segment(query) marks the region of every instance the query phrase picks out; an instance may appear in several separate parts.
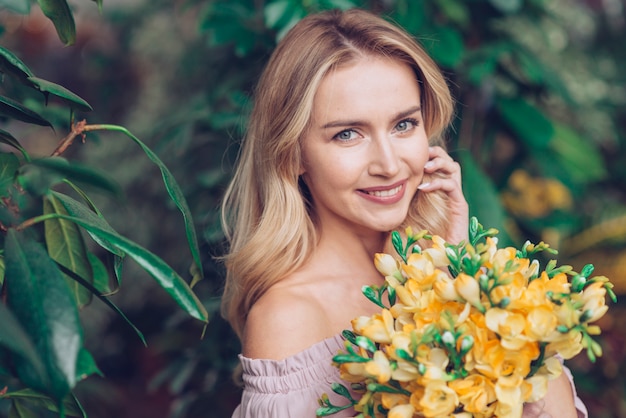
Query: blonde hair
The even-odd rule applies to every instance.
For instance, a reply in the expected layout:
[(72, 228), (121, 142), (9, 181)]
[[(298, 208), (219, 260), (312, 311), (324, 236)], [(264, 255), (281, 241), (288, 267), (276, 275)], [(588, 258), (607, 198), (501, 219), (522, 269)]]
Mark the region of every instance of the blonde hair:
[[(315, 94), (327, 71), (366, 55), (383, 56), (404, 62), (413, 68), (420, 85), (424, 125), (432, 145), (443, 145), (441, 135), (451, 121), (454, 106), (446, 81), (435, 63), (408, 33), (381, 18), (363, 10), (353, 9), (343, 12), (334, 10), (306, 17), (290, 30), (274, 51), (259, 81), (255, 94), (255, 103), (234, 175), (226, 192), (222, 207), (222, 224), (230, 246), (225, 259), (227, 274), (222, 303), (222, 314), (241, 338), (249, 309), (273, 285), (300, 267), (316, 245), (316, 231), (306, 187), (298, 182), (301, 163), (300, 141), (309, 124)], [(445, 198), (439, 193), (417, 193), (405, 223), (419, 229), (427, 229), (434, 233), (445, 234)]]

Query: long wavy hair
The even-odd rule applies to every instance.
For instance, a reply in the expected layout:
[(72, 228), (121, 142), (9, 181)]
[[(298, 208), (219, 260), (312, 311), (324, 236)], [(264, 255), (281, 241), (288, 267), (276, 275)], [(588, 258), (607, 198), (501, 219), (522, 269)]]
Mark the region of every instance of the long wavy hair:
[[(255, 94), (255, 102), (234, 175), (226, 191), (222, 206), (222, 223), (230, 247), (224, 258), (227, 274), (222, 302), (222, 314), (241, 338), (248, 312), (253, 305), (271, 286), (302, 266), (316, 245), (315, 217), (306, 187), (299, 179), (301, 164), (301, 141), (309, 126), (315, 94), (321, 81), (330, 70), (354, 61), (363, 56), (383, 56), (408, 64), (414, 71), (420, 86), (421, 102), (425, 129), (431, 144), (443, 146), (442, 135), (452, 119), (454, 105), (445, 79), (437, 66), (419, 44), (406, 32), (374, 14), (356, 8), (343, 12), (335, 10), (308, 16), (293, 27), (275, 49), (259, 81)], [(441, 193), (421, 193), (417, 192), (404, 224), (445, 236), (446, 224), (444, 216), (445, 196)]]

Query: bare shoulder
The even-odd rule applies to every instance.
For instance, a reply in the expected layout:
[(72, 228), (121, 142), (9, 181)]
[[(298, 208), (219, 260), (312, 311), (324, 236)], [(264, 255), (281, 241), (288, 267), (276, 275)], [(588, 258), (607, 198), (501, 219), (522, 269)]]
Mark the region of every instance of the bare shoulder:
[(309, 294), (287, 286), (281, 286), (269, 290), (257, 301), (249, 312), (244, 330), (243, 341), (243, 355), (250, 358), (258, 358), (279, 360), (295, 354), (330, 336), (323, 307)]

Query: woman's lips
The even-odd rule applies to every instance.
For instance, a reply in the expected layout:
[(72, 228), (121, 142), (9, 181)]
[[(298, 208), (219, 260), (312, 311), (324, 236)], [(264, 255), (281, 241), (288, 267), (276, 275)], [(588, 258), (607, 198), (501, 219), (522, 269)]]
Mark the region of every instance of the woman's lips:
[(384, 203), (389, 204), (398, 202), (404, 196), (406, 181), (404, 181), (388, 186), (380, 187), (376, 187), (357, 190), (361, 195), (367, 199), (379, 203)]

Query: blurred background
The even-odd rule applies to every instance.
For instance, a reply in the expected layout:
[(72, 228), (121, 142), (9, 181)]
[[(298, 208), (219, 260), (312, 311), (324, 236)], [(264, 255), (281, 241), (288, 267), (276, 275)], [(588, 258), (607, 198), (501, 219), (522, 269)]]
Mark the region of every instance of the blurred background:
[[(174, 418), (229, 417), (241, 396), (232, 379), (240, 344), (217, 312), (224, 273), (217, 259), (224, 247), (218, 216), (219, 199), (230, 176), (251, 103), (251, 91), (275, 44), (292, 25), (308, 13), (330, 8), (364, 7), (388, 17), (415, 35), (444, 70), (457, 102), (457, 116), (449, 135), (449, 150), (462, 163), (466, 195), (472, 211), (485, 226), (500, 228), (501, 242), (519, 245), (526, 240), (547, 242), (559, 250), (559, 262), (579, 270), (587, 263), (595, 264), (597, 274), (609, 276), (619, 297), (626, 292), (626, 101), (626, 4), (625, 0), (106, 0), (100, 13), (95, 2), (77, 0), (69, 2), (75, 14), (78, 37), (75, 46), (63, 47), (52, 24), (35, 4), (28, 14), (19, 14), (11, 0), (0, 0), (0, 45), (13, 51), (36, 75), (69, 88), (90, 103), (95, 111), (85, 115), (89, 123), (122, 124), (147, 144), (165, 161), (185, 191), (201, 237), (206, 278), (194, 288), (212, 315), (203, 340), (201, 326), (182, 313), (171, 300), (144, 272), (128, 263), (120, 291), (112, 298), (147, 337), (146, 348), (126, 323), (95, 302), (82, 311), (86, 343), (106, 377), (91, 377), (80, 384), (75, 392), (91, 418)], [(89, 135), (84, 143), (74, 145), (65, 155), (102, 169), (123, 186), (126, 198), (116, 201), (105, 198), (99, 206), (117, 230), (157, 253), (180, 272), (187, 272), (191, 263), (182, 223), (173, 205), (168, 206), (159, 172), (132, 142), (109, 136)], [(583, 353), (568, 362), (592, 418), (626, 417), (626, 305), (618, 302), (601, 321), (603, 356), (593, 365)], [(61, 136), (41, 128), (24, 127), (22, 143), (36, 155), (48, 155)], [(0, 417), (9, 407), (0, 403)]]

